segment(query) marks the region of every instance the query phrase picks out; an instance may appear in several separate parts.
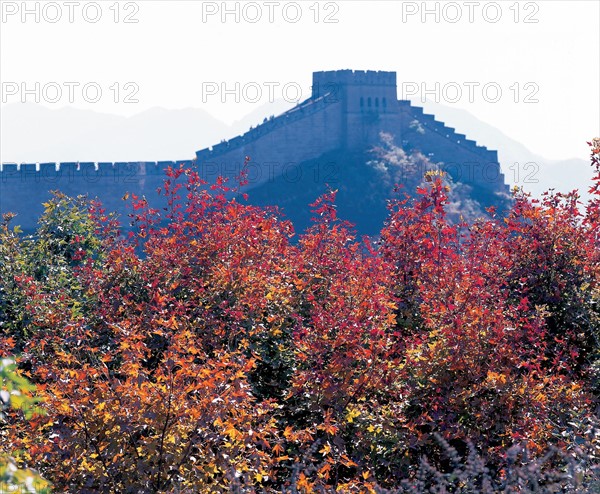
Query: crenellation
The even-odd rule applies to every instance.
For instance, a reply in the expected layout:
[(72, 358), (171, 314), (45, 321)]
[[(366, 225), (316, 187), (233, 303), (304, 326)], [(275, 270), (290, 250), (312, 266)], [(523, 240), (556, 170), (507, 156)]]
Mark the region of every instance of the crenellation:
[(78, 171), (78, 164), (75, 162), (63, 162), (59, 163), (57, 175), (61, 177), (61, 180), (74, 180)]
[(266, 122), (259, 125), (246, 133), (196, 152), (196, 160), (201, 161), (208, 160), (222, 153), (231, 151), (248, 145), (260, 139), (264, 136), (293, 122), (310, 116), (322, 110), (328, 106), (337, 102), (329, 101), (325, 98), (320, 98), (318, 101), (308, 100), (298, 105), (279, 116), (274, 117)]
[(11, 178), (15, 177), (19, 174), (18, 163), (2, 163), (2, 169), (0, 172), (0, 178), (1, 176), (0, 182), (5, 183), (11, 179)]
[(97, 170), (100, 175), (105, 176), (111, 176), (118, 173), (120, 163), (104, 162), (97, 162)]
[[(168, 167), (197, 168), (202, 178), (211, 181), (222, 175), (232, 179), (240, 173), (247, 155), (252, 159), (249, 165), (249, 188), (260, 185), (277, 174), (289, 174), (293, 178), (301, 163), (319, 158), (323, 154), (340, 150), (360, 152), (380, 143), (380, 132), (389, 132), (406, 150), (419, 150), (433, 161), (455, 166), (457, 175), (490, 191), (506, 193), (504, 178), (497, 160), (497, 152), (489, 150), (426, 113), (422, 107), (413, 105), (410, 101), (397, 99), (396, 72), (349, 70), (313, 72), (313, 91), (311, 97), (282, 114), (265, 118), (246, 132), (196, 152), (192, 159), (169, 161), (40, 163), (38, 172), (34, 163), (4, 163), (0, 169), (0, 212), (16, 209), (20, 214), (23, 226), (31, 228), (40, 209), (34, 205), (49, 197), (49, 190), (58, 189), (72, 195), (85, 194), (99, 197), (107, 206), (123, 213), (124, 204), (120, 199), (128, 192), (149, 197), (161, 185)], [(480, 167), (476, 175), (471, 176), (469, 170), (473, 163)], [(416, 127), (412, 124), (416, 120), (421, 124)], [(25, 211), (23, 204), (31, 206)]]
[(19, 171), (21, 176), (24, 177), (28, 177), (32, 176), (35, 177), (37, 173), (37, 164), (35, 163), (21, 163), (19, 166)]
[(211, 151), (215, 153), (221, 152), (226, 148), (228, 147), (229, 142), (224, 142), (220, 143), (211, 147), (210, 150)]
[(59, 164), (59, 171), (61, 171), (64, 169), (66, 169), (70, 171), (75, 170), (78, 168), (78, 163), (76, 162), (62, 162), (60, 163)]
[(79, 172), (83, 174), (88, 174), (97, 173), (97, 167), (95, 162), (80, 162), (79, 165)]
[(395, 72), (381, 71), (355, 71), (347, 69), (348, 70), (329, 71), (313, 72), (313, 86), (312, 99), (321, 96), (328, 90), (335, 90), (335, 85), (342, 86), (393, 86), (395, 90), (397, 85)]
[(57, 163), (51, 162), (47, 162), (49, 163), (40, 163), (39, 167), (39, 171), (40, 175), (45, 176), (52, 176), (57, 174)]

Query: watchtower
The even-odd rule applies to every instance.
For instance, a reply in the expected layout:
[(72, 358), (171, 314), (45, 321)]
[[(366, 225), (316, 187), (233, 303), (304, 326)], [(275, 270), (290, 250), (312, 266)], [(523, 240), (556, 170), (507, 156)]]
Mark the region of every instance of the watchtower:
[(330, 101), (340, 101), (341, 139), (342, 147), (358, 147), (373, 139), (372, 133), (375, 127), (380, 131), (394, 120), (397, 116), (398, 112), (396, 72), (380, 71), (368, 71), (339, 70), (337, 71), (313, 72), (312, 99), (324, 98)]

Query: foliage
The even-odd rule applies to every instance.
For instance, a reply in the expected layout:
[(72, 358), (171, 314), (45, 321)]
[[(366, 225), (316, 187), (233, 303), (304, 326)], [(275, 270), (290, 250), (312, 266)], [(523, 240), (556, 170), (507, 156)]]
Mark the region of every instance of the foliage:
[(313, 223), (299, 238), (277, 209), (249, 205), (224, 179), (207, 185), (193, 169), (170, 169), (161, 192), (169, 200), (166, 210), (153, 210), (144, 198), (131, 196), (132, 234), (120, 237), (116, 221), (99, 204), (58, 194), (47, 204), (35, 237), (22, 238), (4, 222), (0, 235), (0, 350), (7, 355), (19, 352), (20, 372), (34, 383), (47, 415), (33, 415), (28, 422), (7, 416), (6, 447), (19, 452), (62, 492), (492, 492), (581, 491), (597, 487), (599, 366), (600, 224), (600, 149), (593, 148), (591, 161), (597, 172), (591, 200), (583, 213), (575, 195), (548, 194), (540, 203), (517, 191), (512, 209), (504, 219), (495, 215), (467, 222), (448, 217), (454, 184), (440, 171), (429, 171), (417, 189), (418, 196), (390, 201), (388, 219), (377, 239), (358, 240), (351, 226), (338, 218), (333, 189), (312, 203)]
[[(36, 389), (25, 379), (16, 373), (14, 360), (6, 358), (0, 361), (0, 419), (5, 419), (4, 410), (9, 408), (21, 412), (26, 419), (31, 419), (36, 411), (36, 404), (40, 401), (30, 394)], [(0, 492), (27, 492), (45, 494), (50, 492), (50, 486), (48, 482), (40, 477), (35, 471), (27, 468), (19, 468), (14, 458), (9, 455), (4, 451), (0, 451)]]

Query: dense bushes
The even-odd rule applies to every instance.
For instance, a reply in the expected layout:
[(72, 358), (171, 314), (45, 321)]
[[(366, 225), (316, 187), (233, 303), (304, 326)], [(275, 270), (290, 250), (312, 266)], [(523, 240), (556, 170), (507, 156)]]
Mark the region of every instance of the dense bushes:
[[(597, 425), (600, 249), (600, 175), (596, 175), (591, 202), (582, 216), (574, 195), (550, 194), (539, 203), (516, 191), (511, 214), (458, 224), (446, 217), (448, 186), (439, 172), (427, 173), (416, 198), (391, 201), (389, 218), (377, 240), (361, 242), (336, 214), (334, 190), (313, 203), (314, 224), (295, 240), (293, 229), (274, 209), (258, 208), (232, 198), (224, 182), (208, 188), (193, 171), (172, 170), (161, 192), (170, 198), (168, 210), (152, 211), (143, 199), (132, 197), (133, 234), (119, 237), (117, 223), (96, 204), (58, 194), (47, 205), (36, 236), (23, 239), (4, 222), (0, 235), (0, 349), (3, 355), (17, 354), (21, 373), (35, 383), (46, 413), (24, 421), (16, 411), (6, 414), (2, 448), (24, 466), (35, 467), (62, 492), (385, 492), (523, 492), (590, 491), (599, 487)], [(591, 156), (598, 173), (598, 148)]]

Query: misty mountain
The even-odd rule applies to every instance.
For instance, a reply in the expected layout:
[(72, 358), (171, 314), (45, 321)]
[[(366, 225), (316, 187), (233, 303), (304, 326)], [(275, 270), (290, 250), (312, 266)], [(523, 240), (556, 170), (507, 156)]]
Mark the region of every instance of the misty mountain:
[(162, 108), (153, 108), (129, 117), (72, 108), (49, 109), (39, 105), (27, 104), (12, 104), (2, 107), (1, 118), (2, 139), (1, 158), (2, 162), (93, 161), (147, 161), (192, 159), (196, 150), (219, 141), (230, 134), (230, 127), (200, 109), (167, 110)]
[[(493, 126), (480, 120), (466, 110), (455, 108), (430, 101), (423, 103), (416, 100), (413, 104), (424, 107), (426, 113), (433, 114), (440, 120), (488, 148), (497, 150), (499, 160), (507, 181), (511, 185), (521, 186), (536, 196), (551, 188), (561, 192), (568, 192), (574, 189), (579, 189), (582, 198), (589, 197), (588, 190), (593, 175), (589, 160), (575, 158), (563, 160), (553, 160), (533, 153), (524, 145)], [(583, 145), (586, 137), (582, 136)]]
[(263, 121), (264, 117), (284, 112), (294, 105), (281, 100), (269, 105), (260, 106), (240, 120), (228, 125), (203, 110), (190, 108), (173, 110), (155, 107), (129, 117), (67, 107), (54, 109), (30, 103), (14, 103), (3, 106), (0, 110), (1, 139), (0, 158), (1, 162), (120, 161), (152, 161), (190, 159), (195, 158), (195, 151), (207, 147), (245, 132)]

